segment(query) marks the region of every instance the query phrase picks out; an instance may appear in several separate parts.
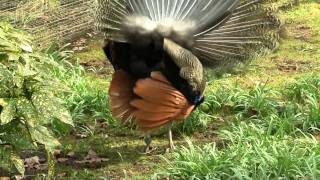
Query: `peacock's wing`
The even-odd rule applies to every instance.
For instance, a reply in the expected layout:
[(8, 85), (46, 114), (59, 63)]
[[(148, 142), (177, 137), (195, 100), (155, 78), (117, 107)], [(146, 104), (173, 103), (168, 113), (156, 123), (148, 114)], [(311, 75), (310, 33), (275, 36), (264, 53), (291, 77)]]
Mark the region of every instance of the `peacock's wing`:
[(137, 81), (134, 90), (135, 94), (140, 97), (133, 100), (130, 103), (135, 109), (133, 116), (139, 126), (143, 130), (151, 130), (159, 128), (168, 123), (174, 121), (178, 121), (186, 119), (194, 108), (194, 106), (189, 104), (188, 100), (184, 96), (184, 95), (174, 88), (168, 80), (159, 72), (153, 72), (150, 78), (145, 79)]
[(113, 117), (120, 119), (122, 122), (126, 122), (132, 119), (138, 124), (141, 129), (147, 131), (157, 129), (173, 121), (180, 121), (187, 118), (194, 108), (194, 105), (191, 105), (181, 92), (175, 89), (169, 81), (159, 72), (153, 72), (150, 78), (142, 79), (136, 82), (129, 76), (129, 74), (122, 70), (118, 70), (114, 73), (109, 90), (109, 98)]
[(134, 98), (136, 98), (133, 92), (134, 82), (134, 81), (128, 73), (122, 70), (117, 70), (113, 75), (112, 82), (111, 80), (109, 91), (109, 102), (110, 104), (113, 117), (120, 119), (122, 122), (126, 122), (132, 119), (132, 115), (133, 111), (135, 111), (134, 107), (131, 106), (130, 103)]

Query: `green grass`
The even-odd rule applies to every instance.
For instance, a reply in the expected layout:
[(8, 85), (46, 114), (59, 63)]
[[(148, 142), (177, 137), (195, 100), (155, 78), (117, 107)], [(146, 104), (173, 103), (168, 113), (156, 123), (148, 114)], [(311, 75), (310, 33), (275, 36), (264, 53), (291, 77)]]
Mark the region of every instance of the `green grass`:
[(227, 143), (223, 148), (218, 147), (216, 143), (208, 144), (204, 146), (197, 146), (189, 141), (187, 146), (181, 147), (177, 152), (173, 153), (173, 157), (165, 160), (166, 164), (165, 172), (156, 174), (158, 176), (167, 176), (173, 179), (251, 179), (271, 179), (286, 178), (290, 179), (303, 178), (319, 179), (320, 175), (320, 162), (320, 147), (315, 139), (311, 137), (294, 138), (289, 136), (280, 138), (266, 134), (263, 127), (249, 123), (241, 123), (219, 133)]
[(83, 61), (105, 61), (105, 55), (103, 51), (102, 50), (103, 44), (102, 37), (101, 39), (97, 39), (87, 40), (89, 41), (87, 46), (88, 46), (87, 50), (77, 53), (76, 53), (75, 57)]
[[(74, 56), (63, 49), (62, 50), (50, 52), (57, 62), (64, 65), (64, 66), (54, 70), (55, 76), (59, 78), (68, 88), (69, 86), (68, 92), (62, 95), (65, 105), (71, 113), (72, 117), (75, 122), (79, 124), (88, 122), (86, 119), (90, 117), (90, 121), (106, 121), (110, 125), (116, 124), (112, 117), (109, 109), (108, 98), (108, 94), (109, 78), (105, 79), (99, 78), (91, 73), (87, 72), (85, 68), (79, 64), (79, 60), (77, 56)], [(73, 64), (69, 62), (70, 59), (74, 59), (77, 60)]]
[(212, 112), (224, 119), (232, 118), (226, 121), (225, 125), (215, 132), (224, 142), (218, 146), (215, 142), (202, 146), (195, 145), (188, 140), (188, 146), (184, 146), (173, 153), (173, 157), (165, 158), (164, 172), (157, 173), (155, 176), (167, 176), (171, 178), (216, 179), (249, 179), (292, 178), (305, 178), (318, 179), (320, 176), (320, 165), (319, 161), (320, 155), (320, 147), (316, 139), (310, 134), (317, 134), (320, 129), (320, 109), (319, 104), (320, 86), (318, 86), (319, 80), (319, 75), (312, 75), (298, 79), (284, 87), (285, 91), (269, 89), (265, 85), (246, 90), (237, 88), (230, 91), (224, 91), (225, 94), (221, 96), (222, 89), (218, 89), (216, 94), (217, 96), (209, 108)]
[[(104, 120), (111, 124), (113, 123), (110, 114), (109, 106), (108, 102), (107, 91), (108, 83), (104, 80), (98, 79), (88, 76), (82, 75), (80, 72), (73, 71), (76, 67), (71, 68), (73, 72), (66, 78), (66, 83), (70, 83), (69, 86), (72, 87), (71, 94), (66, 97), (66, 105), (70, 110), (73, 118), (76, 122), (80, 122), (84, 120), (88, 117), (92, 120)], [(81, 74), (72, 74), (74, 73), (79, 73)], [(78, 70), (82, 71), (81, 69)]]

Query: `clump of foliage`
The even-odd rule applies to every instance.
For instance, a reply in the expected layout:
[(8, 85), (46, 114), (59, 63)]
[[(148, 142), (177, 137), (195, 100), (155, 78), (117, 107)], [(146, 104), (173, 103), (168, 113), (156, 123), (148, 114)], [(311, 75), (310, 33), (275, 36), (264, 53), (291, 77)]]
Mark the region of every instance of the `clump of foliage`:
[[(57, 44), (52, 44), (45, 52), (53, 58), (55, 62), (61, 65), (57, 68), (54, 68), (52, 72), (64, 85), (68, 87), (68, 93), (60, 94), (64, 101), (65, 106), (67, 107), (71, 114), (72, 118), (77, 125), (89, 122), (88, 121), (88, 118), (93, 121), (95, 120), (100, 121), (104, 121), (111, 125), (116, 125), (116, 123), (112, 117), (109, 106), (108, 102), (108, 82), (104, 79), (99, 79), (91, 76), (87, 73), (85, 69), (74, 56), (74, 52), (68, 50), (68, 44), (62, 47)], [(71, 61), (75, 61), (74, 63), (70, 63)]]
[(319, 160), (320, 160), (319, 145), (315, 139), (309, 137), (295, 138), (288, 136), (281, 139), (274, 136), (267, 135), (258, 125), (242, 123), (240, 126), (233, 126), (230, 130), (221, 132), (221, 136), (225, 138), (224, 140), (230, 142), (226, 147), (222, 149), (215, 143), (199, 146), (194, 145), (191, 141), (188, 141), (188, 146), (181, 147), (179, 150), (173, 153), (174, 160), (166, 159), (166, 172), (154, 175), (157, 177), (160, 175), (170, 177), (170, 179), (279, 179), (317, 179), (320, 177), (319, 168), (320, 167)]
[(317, 98), (320, 98), (320, 75), (316, 74), (311, 74), (313, 75), (306, 76), (300, 77), (302, 78), (298, 78), (292, 83), (288, 84), (286, 88), (285, 87), (286, 91), (285, 93), (288, 99), (292, 99), (297, 102), (302, 103), (303, 103), (307, 100), (309, 96), (313, 96)]
[(51, 74), (52, 69), (59, 65), (49, 56), (33, 50), (29, 36), (23, 32), (14, 28), (7, 23), (1, 21), (0, 26), (0, 168), (8, 170), (13, 169), (13, 164), (20, 173), (24, 174), (24, 163), (19, 157), (19, 153), (27, 149), (36, 149), (43, 146), (49, 153), (60, 144), (46, 125), (57, 123), (62, 123), (72, 125), (72, 120), (67, 109), (64, 108), (62, 100), (56, 95), (63, 91), (63, 86), (58, 79)]

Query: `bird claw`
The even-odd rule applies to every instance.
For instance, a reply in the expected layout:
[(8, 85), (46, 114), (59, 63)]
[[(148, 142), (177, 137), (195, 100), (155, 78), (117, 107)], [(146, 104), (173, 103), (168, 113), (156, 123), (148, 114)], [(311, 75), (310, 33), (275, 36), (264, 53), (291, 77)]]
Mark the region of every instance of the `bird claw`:
[(170, 143), (169, 147), (166, 149), (166, 153), (168, 153), (173, 152), (176, 148), (172, 142), (172, 144)]
[(165, 152), (165, 153), (169, 153), (173, 152), (176, 148), (174, 147), (168, 147)]
[(171, 127), (170, 125), (168, 132), (168, 136), (169, 146), (166, 150), (166, 154), (167, 153), (171, 152), (175, 150), (174, 141), (173, 143), (172, 132)]
[(158, 148), (150, 146), (149, 147), (148, 145), (145, 149), (143, 154), (150, 154), (156, 150)]

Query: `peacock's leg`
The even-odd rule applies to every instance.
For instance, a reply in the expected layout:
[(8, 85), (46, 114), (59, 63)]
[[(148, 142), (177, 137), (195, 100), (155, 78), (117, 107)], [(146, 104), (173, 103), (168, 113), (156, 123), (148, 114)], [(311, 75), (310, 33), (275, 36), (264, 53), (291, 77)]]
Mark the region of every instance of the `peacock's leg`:
[(168, 134), (169, 146), (169, 150), (174, 150), (175, 148), (173, 140), (172, 129), (171, 125), (170, 125), (168, 130)]
[(150, 134), (146, 134), (144, 138), (144, 142), (146, 143), (145, 153), (147, 154), (151, 152), (152, 152), (153, 148), (151, 145), (152, 141), (151, 135)]

